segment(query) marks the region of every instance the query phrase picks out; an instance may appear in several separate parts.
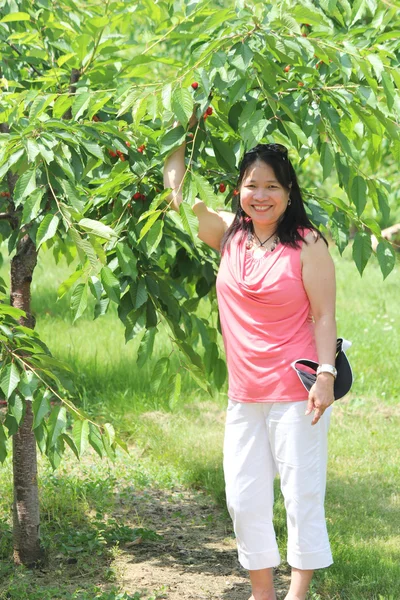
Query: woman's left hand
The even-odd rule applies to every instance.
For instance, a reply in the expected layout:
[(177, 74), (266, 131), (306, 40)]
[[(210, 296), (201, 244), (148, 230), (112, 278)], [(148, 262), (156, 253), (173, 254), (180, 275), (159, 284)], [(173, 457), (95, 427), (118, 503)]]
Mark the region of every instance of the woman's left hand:
[(315, 412), (311, 425), (315, 425), (319, 420), (325, 411), (334, 401), (334, 394), (333, 390), (334, 380), (333, 376), (329, 373), (321, 373), (317, 378), (315, 383), (311, 388), (309, 392), (307, 408), (305, 414), (308, 415), (314, 410)]

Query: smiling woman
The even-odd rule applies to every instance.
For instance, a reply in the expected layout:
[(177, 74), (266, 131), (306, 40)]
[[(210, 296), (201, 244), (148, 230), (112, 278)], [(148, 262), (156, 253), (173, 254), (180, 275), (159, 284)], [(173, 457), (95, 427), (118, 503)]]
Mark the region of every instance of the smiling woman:
[[(227, 360), (229, 379), (228, 404), (224, 445), (224, 469), (227, 503), (237, 539), (239, 561), (250, 573), (253, 600), (276, 600), (272, 570), (280, 561), (272, 520), (273, 508), (273, 481), (276, 473), (280, 475), (288, 522), (288, 561), (292, 568), (292, 581), (285, 600), (305, 600), (314, 569), (328, 567), (332, 561), (325, 520), (324, 507), (327, 455), (327, 439), (333, 392), (336, 339), (334, 267), (325, 240), (307, 217), (296, 175), (285, 147), (275, 144), (260, 144), (244, 155), (239, 168), (238, 188), (240, 196), (236, 213), (214, 211), (197, 199), (193, 208), (199, 222), (199, 239), (222, 252), (217, 282), (217, 291), (221, 325)], [(165, 186), (173, 189), (172, 206), (177, 211), (182, 198), (180, 191), (185, 171), (183, 147), (167, 159), (164, 170)], [(290, 364), (299, 356), (320, 362), (320, 373), (308, 396)]]

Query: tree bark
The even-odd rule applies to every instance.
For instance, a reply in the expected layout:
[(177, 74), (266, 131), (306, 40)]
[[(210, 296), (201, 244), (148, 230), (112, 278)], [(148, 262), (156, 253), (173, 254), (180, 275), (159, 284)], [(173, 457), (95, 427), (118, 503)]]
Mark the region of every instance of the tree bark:
[[(40, 526), (39, 499), (37, 475), (37, 464), (36, 441), (32, 428), (33, 420), (33, 413), (31, 403), (26, 400), (26, 411), (17, 433), (13, 437), (13, 465), (14, 487), (13, 518), (14, 559), (16, 563), (30, 567), (40, 564), (43, 560), (44, 554), (40, 541)], [(37, 262), (37, 252), (34, 244), (26, 232), (17, 244), (17, 252), (11, 262), (11, 304), (25, 311), (27, 317), (20, 320), (23, 325), (34, 328), (35, 320), (30, 312), (31, 284), (33, 272)]]
[[(79, 80), (81, 74), (80, 70), (73, 68), (71, 72), (70, 81), (69, 91), (72, 96), (76, 93), (76, 85), (75, 85)], [(62, 119), (71, 120), (72, 118), (72, 108), (70, 107), (63, 115)]]

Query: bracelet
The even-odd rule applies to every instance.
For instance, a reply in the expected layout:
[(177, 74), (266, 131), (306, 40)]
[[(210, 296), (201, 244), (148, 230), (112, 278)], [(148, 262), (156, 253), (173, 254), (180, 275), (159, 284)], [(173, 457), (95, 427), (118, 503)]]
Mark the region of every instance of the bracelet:
[(318, 366), (316, 373), (317, 376), (321, 373), (325, 372), (331, 374), (336, 380), (337, 374), (337, 370), (333, 365), (327, 364), (322, 364)]

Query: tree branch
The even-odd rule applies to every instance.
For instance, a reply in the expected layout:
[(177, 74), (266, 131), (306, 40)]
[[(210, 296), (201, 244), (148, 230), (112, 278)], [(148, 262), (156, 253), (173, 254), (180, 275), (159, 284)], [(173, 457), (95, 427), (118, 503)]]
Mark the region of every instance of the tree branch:
[(0, 213), (0, 220), (4, 220), (9, 221), (10, 224), (13, 230), (17, 228), (19, 222), (18, 217), (15, 216), (15, 213), (8, 213), (2, 212), (4, 213)]
[[(81, 71), (78, 69), (73, 68), (71, 72), (70, 83), (69, 91), (73, 96), (76, 92), (76, 85), (75, 85), (78, 81), (81, 75)], [(72, 118), (72, 107), (71, 107), (63, 114), (62, 118), (67, 120), (71, 120)]]
[[(21, 57), (23, 56), (21, 52), (15, 45), (10, 43), (7, 40), (6, 43), (7, 44)], [(31, 64), (24, 59), (23, 59), (33, 71), (34, 71), (40, 76), (42, 76), (42, 73), (39, 71)]]

